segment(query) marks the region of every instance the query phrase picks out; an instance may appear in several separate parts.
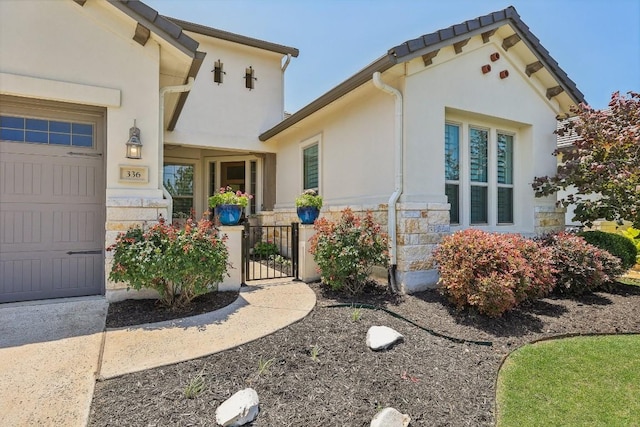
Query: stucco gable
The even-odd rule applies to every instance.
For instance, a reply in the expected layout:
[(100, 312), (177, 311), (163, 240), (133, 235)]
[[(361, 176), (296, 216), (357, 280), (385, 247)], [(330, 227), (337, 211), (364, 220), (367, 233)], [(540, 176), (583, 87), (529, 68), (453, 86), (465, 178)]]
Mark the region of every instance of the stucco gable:
[[(461, 52), (470, 38), (481, 36), (484, 43), (488, 43), (498, 30), (509, 33), (502, 41), (502, 48), (507, 52), (510, 48), (514, 51), (524, 48), (536, 60), (527, 63), (524, 71), (529, 77), (544, 69), (550, 80), (555, 81), (554, 85), (547, 86), (545, 95), (549, 99), (560, 96), (564, 105), (572, 103), (577, 104), (585, 102), (583, 94), (578, 90), (575, 84), (560, 67), (529, 29), (512, 6), (506, 9), (476, 18), (405, 42), (388, 50), (387, 53), (357, 73), (259, 136), (260, 141), (266, 141), (297, 123), (371, 80), (374, 72), (384, 72), (399, 64), (411, 61), (422, 56), (425, 68), (429, 66), (441, 48), (453, 46), (457, 54)], [(509, 31), (502, 31), (507, 27)]]

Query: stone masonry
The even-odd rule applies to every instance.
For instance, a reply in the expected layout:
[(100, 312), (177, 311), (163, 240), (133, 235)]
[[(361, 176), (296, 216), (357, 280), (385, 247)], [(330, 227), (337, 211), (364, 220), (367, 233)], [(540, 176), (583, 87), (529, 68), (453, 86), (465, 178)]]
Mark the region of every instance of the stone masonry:
[[(160, 217), (167, 218), (168, 212), (168, 204), (167, 200), (161, 199), (152, 199), (141, 197), (112, 197), (107, 199), (106, 206), (106, 227), (105, 244), (107, 248), (114, 243), (117, 236), (132, 227), (150, 225), (157, 222)], [(105, 277), (107, 299), (113, 300), (111, 295), (117, 291), (126, 289), (126, 284), (110, 282), (108, 278), (113, 257), (112, 253), (107, 251), (105, 258)]]

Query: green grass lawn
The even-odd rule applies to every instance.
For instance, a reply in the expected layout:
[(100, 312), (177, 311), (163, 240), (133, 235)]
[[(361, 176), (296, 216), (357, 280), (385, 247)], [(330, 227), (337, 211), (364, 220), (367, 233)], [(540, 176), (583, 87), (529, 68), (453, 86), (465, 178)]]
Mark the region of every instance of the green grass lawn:
[(613, 336), (580, 337), (547, 341), (525, 346), (512, 353), (505, 362), (498, 376), (497, 393), (497, 427), (559, 426), (640, 426), (640, 335)]
[(629, 285), (640, 286), (640, 278), (630, 277), (626, 276), (628, 277), (621, 277), (616, 279), (618, 282)]

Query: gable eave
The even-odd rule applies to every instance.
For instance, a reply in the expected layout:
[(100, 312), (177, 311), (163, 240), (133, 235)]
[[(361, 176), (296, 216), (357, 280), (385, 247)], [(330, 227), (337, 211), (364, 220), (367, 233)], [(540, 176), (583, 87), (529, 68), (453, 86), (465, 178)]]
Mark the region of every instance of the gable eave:
[(522, 20), (514, 7), (510, 5), (508, 8), (439, 30), (407, 41), (388, 50), (388, 54), (396, 58), (397, 62), (407, 62), (445, 47), (453, 45), (475, 36), (486, 34), (488, 39), (497, 29), (508, 25), (533, 54), (542, 64), (545, 69), (551, 74), (558, 84), (576, 105), (586, 103), (583, 93), (578, 90), (576, 85), (560, 67), (557, 62), (541, 44), (539, 40)]

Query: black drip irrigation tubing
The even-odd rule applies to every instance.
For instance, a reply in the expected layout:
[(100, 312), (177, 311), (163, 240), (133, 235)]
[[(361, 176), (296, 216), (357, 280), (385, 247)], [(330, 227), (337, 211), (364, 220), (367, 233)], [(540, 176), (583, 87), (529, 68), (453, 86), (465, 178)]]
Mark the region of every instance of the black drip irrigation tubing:
[(434, 336), (446, 339), (456, 343), (460, 343), (462, 344), (466, 343), (484, 346), (491, 346), (494, 344), (490, 341), (483, 341), (471, 340), (453, 337), (440, 333), (420, 325), (415, 322), (400, 315), (399, 314), (385, 308), (376, 306), (375, 305), (356, 303), (344, 303), (340, 304), (335, 304), (326, 306), (323, 308), (336, 308), (340, 307), (361, 308), (384, 311), (394, 317), (405, 321), (420, 329), (425, 331)]

